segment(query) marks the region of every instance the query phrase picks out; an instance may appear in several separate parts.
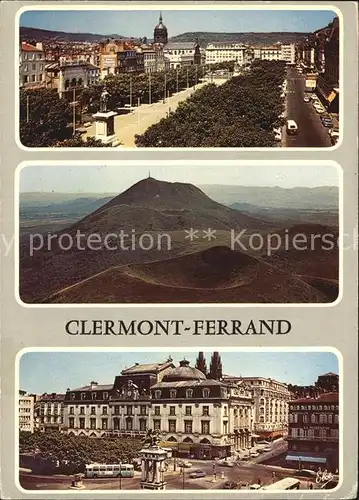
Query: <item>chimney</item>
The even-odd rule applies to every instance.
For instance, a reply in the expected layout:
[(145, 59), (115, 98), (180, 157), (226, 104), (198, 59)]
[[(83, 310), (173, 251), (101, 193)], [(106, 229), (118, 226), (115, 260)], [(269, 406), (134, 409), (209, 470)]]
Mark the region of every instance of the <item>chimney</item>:
[(36, 48), (42, 51), (43, 51), (43, 43), (41, 42), (36, 42)]
[(95, 387), (99, 384), (95, 381), (91, 381), (90, 386), (91, 384), (91, 389), (97, 388)]

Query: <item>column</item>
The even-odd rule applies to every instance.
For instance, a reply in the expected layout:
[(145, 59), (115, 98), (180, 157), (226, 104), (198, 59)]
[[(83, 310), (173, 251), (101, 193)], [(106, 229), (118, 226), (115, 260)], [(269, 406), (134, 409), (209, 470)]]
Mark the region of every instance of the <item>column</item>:
[(146, 479), (146, 464), (147, 462), (143, 459), (142, 458), (141, 465), (141, 481), (145, 481)]

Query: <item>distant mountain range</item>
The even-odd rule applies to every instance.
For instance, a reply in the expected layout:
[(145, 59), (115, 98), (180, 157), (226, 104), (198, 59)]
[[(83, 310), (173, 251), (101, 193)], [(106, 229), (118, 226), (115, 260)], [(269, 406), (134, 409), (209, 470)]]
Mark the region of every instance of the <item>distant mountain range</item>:
[(200, 45), (205, 45), (211, 42), (234, 42), (257, 45), (271, 45), (278, 42), (285, 43), (297, 43), (307, 37), (309, 33), (297, 32), (234, 32), (230, 33), (216, 32), (187, 32), (170, 38), (171, 42), (186, 42), (193, 41), (197, 38), (199, 39)]
[[(198, 38), (202, 46), (215, 41), (222, 42), (226, 42), (230, 41), (242, 43), (248, 43), (256, 45), (267, 45), (279, 42), (284, 43), (296, 43), (307, 37), (309, 33), (297, 32), (269, 32), (265, 33), (261, 32), (227, 33), (218, 32), (187, 32), (170, 38), (169, 40), (173, 42), (186, 42), (193, 41)], [(20, 27), (20, 39), (23, 41), (40, 41), (53, 40), (73, 42), (98, 42), (108, 38), (123, 39), (127, 39), (131, 38), (116, 34), (77, 33), (69, 32), (57, 31), (28, 27)], [(131, 37), (138, 40), (138, 37)]]

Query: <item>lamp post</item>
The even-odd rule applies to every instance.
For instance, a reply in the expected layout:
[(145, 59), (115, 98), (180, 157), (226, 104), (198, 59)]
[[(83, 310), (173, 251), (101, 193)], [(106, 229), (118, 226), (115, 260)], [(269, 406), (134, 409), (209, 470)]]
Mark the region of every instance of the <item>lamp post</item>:
[(182, 474), (182, 488), (184, 491), (185, 487), (185, 468), (183, 467), (182, 466), (180, 470)]
[(132, 77), (130, 74), (130, 108), (132, 108)]
[(179, 90), (179, 79), (178, 70), (178, 66), (176, 69), (176, 91), (178, 94)]
[(151, 93), (151, 73), (149, 73), (149, 104), (152, 104), (151, 99), (152, 98)]
[(29, 96), (27, 96), (26, 99), (26, 121), (28, 124), (29, 120)]
[(167, 91), (166, 93), (167, 81), (167, 75), (165, 71), (164, 78), (164, 102), (166, 101), (166, 97)]

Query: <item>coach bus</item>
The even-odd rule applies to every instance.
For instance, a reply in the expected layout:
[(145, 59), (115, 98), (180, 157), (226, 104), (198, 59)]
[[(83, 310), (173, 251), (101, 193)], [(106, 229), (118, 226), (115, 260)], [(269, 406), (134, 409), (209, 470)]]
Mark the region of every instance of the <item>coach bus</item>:
[(262, 487), (262, 490), (290, 490), (299, 489), (300, 487), (300, 481), (297, 479), (289, 477), (287, 477), (272, 484), (268, 485)]
[(86, 465), (86, 472), (85, 474), (86, 478), (99, 478), (104, 477), (108, 478), (115, 477), (134, 477), (134, 466), (131, 464), (99, 464), (95, 463), (93, 464)]

